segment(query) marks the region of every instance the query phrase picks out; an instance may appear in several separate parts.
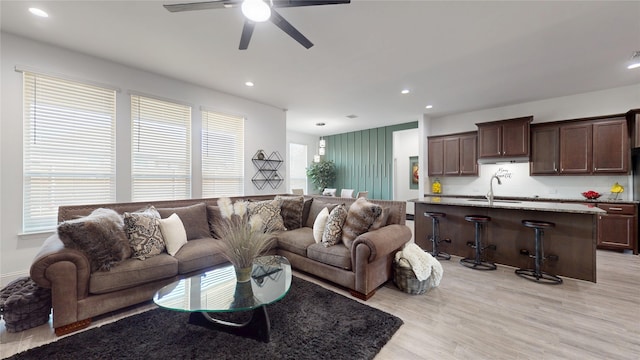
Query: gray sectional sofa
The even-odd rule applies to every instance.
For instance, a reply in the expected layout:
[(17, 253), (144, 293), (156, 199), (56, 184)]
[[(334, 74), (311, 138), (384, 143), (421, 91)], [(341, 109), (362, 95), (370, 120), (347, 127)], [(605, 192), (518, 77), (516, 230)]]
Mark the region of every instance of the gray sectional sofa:
[[(215, 222), (220, 215), (216, 198), (153, 202), (102, 204), (78, 206), (63, 206), (59, 208), (58, 219), (60, 223), (86, 216), (98, 208), (112, 209), (121, 214), (138, 211), (150, 205), (155, 206), (163, 219), (176, 212), (182, 221), (189, 241), (173, 256), (165, 252), (145, 259), (129, 258), (113, 263), (108, 270), (96, 270), (86, 252), (65, 245), (57, 232), (46, 240), (33, 262), (30, 271), (31, 278), (40, 286), (52, 290), (53, 325), (58, 336), (89, 326), (93, 317), (150, 300), (156, 291), (175, 280), (200, 273), (226, 262), (215, 237)], [(294, 269), (314, 275), (350, 290), (352, 295), (365, 300), (374, 294), (375, 290), (391, 278), (391, 266), (395, 252), (411, 239), (411, 231), (405, 224), (405, 201), (368, 200), (384, 209), (386, 221), (379, 229), (366, 232), (356, 237), (348, 246), (341, 242), (328, 248), (314, 240), (312, 228), (317, 215), (325, 207), (344, 203), (348, 208), (357, 199), (317, 196), (305, 196), (298, 227), (274, 233), (275, 241), (271, 252), (286, 257)], [(272, 201), (277, 195), (238, 197), (231, 200)]]

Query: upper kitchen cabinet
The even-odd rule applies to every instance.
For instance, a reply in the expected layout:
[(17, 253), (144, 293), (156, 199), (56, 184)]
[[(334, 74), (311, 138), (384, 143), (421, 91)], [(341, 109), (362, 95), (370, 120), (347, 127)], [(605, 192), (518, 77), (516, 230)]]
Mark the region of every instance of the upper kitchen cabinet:
[(634, 109), (627, 112), (626, 116), (628, 121), (628, 125), (633, 129), (632, 134), (632, 148), (640, 148), (640, 109)]
[(477, 154), (477, 132), (464, 133), (441, 136), (428, 137), (428, 176), (447, 176), (478, 175)]
[(627, 122), (623, 115), (612, 116), (532, 125), (531, 129), (531, 152), (530, 175), (557, 175), (622, 174), (628, 173), (630, 152)]
[(495, 159), (511, 157), (529, 157), (529, 147), (530, 123), (534, 117), (531, 116), (518, 118), (477, 124), (478, 128), (478, 159)]

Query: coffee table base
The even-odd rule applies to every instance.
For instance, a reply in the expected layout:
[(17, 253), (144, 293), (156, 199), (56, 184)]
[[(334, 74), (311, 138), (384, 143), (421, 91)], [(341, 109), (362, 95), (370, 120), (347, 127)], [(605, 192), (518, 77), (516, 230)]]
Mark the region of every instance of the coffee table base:
[(213, 318), (208, 312), (192, 312), (189, 319), (190, 324), (201, 326), (213, 330), (218, 330), (237, 335), (250, 338), (267, 343), (270, 342), (270, 321), (266, 310), (266, 306), (261, 306), (252, 311), (251, 317), (247, 322), (239, 323), (230, 322)]

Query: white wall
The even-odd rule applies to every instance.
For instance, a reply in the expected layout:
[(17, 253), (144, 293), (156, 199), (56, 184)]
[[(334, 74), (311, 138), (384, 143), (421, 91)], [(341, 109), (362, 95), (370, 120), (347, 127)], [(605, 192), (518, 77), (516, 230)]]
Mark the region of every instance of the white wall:
[(250, 182), (256, 171), (250, 159), (258, 148), (269, 152), (276, 151), (287, 155), (286, 130), (286, 114), (283, 110), (205, 88), (64, 49), (33, 41), (2, 32), (0, 41), (1, 89), (0, 155), (2, 169), (0, 183), (0, 214), (0, 285), (17, 277), (27, 275), (32, 260), (47, 234), (19, 235), (21, 228), (22, 192), (22, 74), (14, 70), (17, 65), (50, 74), (56, 74), (76, 80), (105, 84), (121, 89), (117, 94), (117, 201), (127, 201), (131, 198), (130, 181), (130, 119), (129, 92), (133, 91), (192, 105), (193, 123), (192, 141), (193, 145), (193, 180), (192, 198), (201, 197), (200, 146), (200, 106), (226, 113), (245, 116), (245, 194), (286, 192), (286, 181), (277, 189), (272, 189), (268, 186), (260, 192)]
[[(426, 136), (440, 135), (477, 130), (476, 123), (534, 115), (533, 123), (539, 123), (605, 115), (624, 113), (631, 109), (640, 108), (640, 83), (636, 85), (526, 103), (459, 114), (437, 118), (429, 118), (425, 116), (420, 125), (425, 131), (421, 139), (423, 143), (423, 154), (427, 154)], [(479, 166), (479, 177), (442, 177), (443, 193), (459, 195), (484, 195), (489, 191), (489, 178), (499, 170), (511, 174), (511, 178), (505, 178), (501, 186), (494, 185), (495, 196), (518, 196), (527, 197), (538, 196), (548, 198), (582, 199), (580, 193), (587, 190), (593, 190), (607, 194), (615, 181), (625, 186), (625, 191), (622, 195), (624, 199), (630, 200), (633, 194), (631, 176), (529, 176), (528, 163), (503, 165), (487, 164)], [(425, 177), (425, 193), (430, 193), (430, 180)], [(426, 169), (426, 159), (422, 164)]]
[[(393, 146), (394, 172), (393, 187), (394, 189), (393, 200), (407, 200), (414, 199), (419, 197), (419, 189), (411, 189), (409, 185), (410, 178), (409, 167), (409, 158), (413, 156), (419, 156), (419, 128), (399, 131), (393, 132)], [(414, 209), (413, 202), (407, 202), (407, 208), (406, 212), (413, 215)]]

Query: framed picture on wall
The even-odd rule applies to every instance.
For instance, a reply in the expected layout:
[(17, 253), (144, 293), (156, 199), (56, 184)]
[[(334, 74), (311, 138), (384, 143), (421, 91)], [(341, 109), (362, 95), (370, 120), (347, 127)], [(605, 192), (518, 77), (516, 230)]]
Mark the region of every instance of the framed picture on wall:
[(411, 156), (409, 159), (410, 180), (410, 184), (409, 185), (410, 189), (418, 189), (419, 187), (419, 167), (418, 156)]

